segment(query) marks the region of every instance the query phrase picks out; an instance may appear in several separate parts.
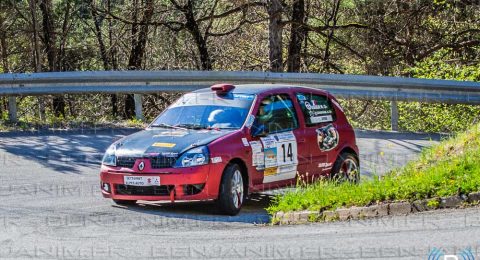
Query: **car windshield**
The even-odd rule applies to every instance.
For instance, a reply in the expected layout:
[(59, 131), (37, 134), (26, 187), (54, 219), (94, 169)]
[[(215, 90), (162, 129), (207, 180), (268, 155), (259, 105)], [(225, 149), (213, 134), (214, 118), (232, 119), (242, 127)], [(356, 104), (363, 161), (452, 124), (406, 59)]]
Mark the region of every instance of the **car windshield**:
[(224, 95), (219, 95), (210, 93), (190, 93), (183, 96), (173, 104), (166, 110), (152, 123), (150, 127), (182, 128), (195, 129), (208, 129), (212, 128), (227, 129), (237, 129), (241, 127), (245, 121), (255, 96), (256, 95), (231, 93)]

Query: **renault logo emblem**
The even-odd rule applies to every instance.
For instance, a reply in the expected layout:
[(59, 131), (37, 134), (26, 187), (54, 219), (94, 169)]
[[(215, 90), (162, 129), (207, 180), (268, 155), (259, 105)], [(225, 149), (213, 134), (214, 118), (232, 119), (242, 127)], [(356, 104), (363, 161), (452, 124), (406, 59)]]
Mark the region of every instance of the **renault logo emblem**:
[(138, 167), (139, 171), (143, 171), (145, 167), (145, 163), (143, 161), (139, 163)]

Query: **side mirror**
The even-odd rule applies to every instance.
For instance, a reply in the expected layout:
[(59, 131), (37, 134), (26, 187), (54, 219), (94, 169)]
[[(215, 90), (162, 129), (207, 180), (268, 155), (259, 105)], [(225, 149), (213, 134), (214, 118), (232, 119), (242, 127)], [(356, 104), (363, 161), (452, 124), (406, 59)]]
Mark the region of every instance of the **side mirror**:
[(267, 127), (263, 124), (260, 124), (257, 122), (252, 126), (251, 131), (251, 135), (254, 137), (264, 137), (268, 135), (268, 131)]

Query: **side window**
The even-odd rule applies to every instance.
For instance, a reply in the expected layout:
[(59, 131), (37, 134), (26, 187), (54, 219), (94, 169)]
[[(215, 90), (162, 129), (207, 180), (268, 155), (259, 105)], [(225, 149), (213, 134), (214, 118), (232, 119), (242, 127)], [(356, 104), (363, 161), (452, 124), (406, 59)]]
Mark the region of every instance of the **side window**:
[(272, 133), (290, 130), (294, 129), (298, 127), (298, 122), (293, 103), (289, 96), (284, 94), (280, 94), (278, 95), (272, 95), (265, 98), (261, 101), (259, 109), (256, 117), (256, 121), (255, 125), (259, 126), (264, 127), (265, 132)]
[(312, 126), (317, 124), (322, 123), (332, 122), (336, 120), (335, 112), (330, 102), (326, 96), (313, 94), (309, 93), (297, 93), (297, 98), (302, 110), (307, 126)]

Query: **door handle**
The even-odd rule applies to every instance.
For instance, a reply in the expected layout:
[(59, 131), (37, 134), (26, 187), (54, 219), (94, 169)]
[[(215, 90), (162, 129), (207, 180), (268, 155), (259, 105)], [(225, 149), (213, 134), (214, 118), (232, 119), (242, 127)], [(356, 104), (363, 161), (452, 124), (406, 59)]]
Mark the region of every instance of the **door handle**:
[(298, 139), (297, 142), (300, 143), (305, 143), (306, 141), (306, 139), (304, 138), (300, 139)]

